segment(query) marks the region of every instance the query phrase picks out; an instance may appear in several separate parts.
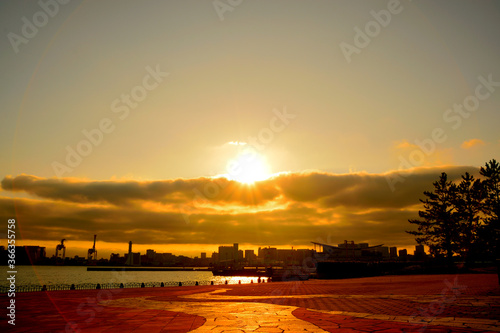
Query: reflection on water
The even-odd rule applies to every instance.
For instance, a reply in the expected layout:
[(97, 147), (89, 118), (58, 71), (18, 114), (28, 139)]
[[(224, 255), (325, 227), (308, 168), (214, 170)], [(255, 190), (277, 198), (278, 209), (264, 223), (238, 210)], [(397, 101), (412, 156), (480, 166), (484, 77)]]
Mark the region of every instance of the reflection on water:
[[(257, 277), (235, 277), (215, 276), (209, 271), (146, 271), (142, 272), (136, 271), (120, 272), (114, 271), (87, 271), (87, 267), (83, 266), (17, 266), (16, 282), (16, 286), (41, 285), (75, 284), (93, 283), (91, 284), (123, 283), (140, 282), (138, 283), (159, 282), (175, 282), (202, 281), (214, 281), (214, 284), (224, 284), (227, 280), (229, 284), (237, 284), (240, 280), (242, 284), (252, 282), (257, 283)], [(7, 286), (9, 282), (3, 278), (0, 285)]]

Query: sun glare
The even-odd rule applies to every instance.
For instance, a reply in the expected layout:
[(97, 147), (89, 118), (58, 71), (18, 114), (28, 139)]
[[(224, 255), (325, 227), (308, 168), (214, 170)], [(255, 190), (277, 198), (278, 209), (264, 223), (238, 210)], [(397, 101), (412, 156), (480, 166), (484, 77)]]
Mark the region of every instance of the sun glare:
[(228, 174), (227, 175), (229, 179), (238, 181), (239, 182), (247, 184), (251, 184), (257, 181), (265, 180), (270, 177), (270, 169), (265, 158), (261, 155), (251, 150), (248, 150), (241, 153), (234, 159), (228, 162), (227, 167)]

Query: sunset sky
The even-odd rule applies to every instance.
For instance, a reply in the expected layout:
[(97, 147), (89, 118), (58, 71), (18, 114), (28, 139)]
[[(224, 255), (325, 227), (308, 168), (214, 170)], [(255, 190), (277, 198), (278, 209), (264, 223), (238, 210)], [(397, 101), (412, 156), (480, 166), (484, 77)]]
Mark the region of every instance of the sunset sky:
[(493, 158), (500, 160), (500, 2), (491, 1), (310, 1), (288, 0), (264, 1), (71, 1), (64, 5), (54, 0), (1, 2), (0, 99), (2, 103), (0, 127), (0, 216), (4, 224), (0, 245), (6, 245), (7, 218), (16, 218), (18, 244), (46, 246), (50, 257), (61, 239), (66, 238), (67, 256), (85, 255), (96, 233), (98, 256), (108, 258), (111, 252), (126, 253), (128, 240), (134, 242), (134, 252), (148, 249), (192, 256), (237, 242), (243, 250), (267, 246), (312, 248), (310, 242), (338, 244), (346, 240), (406, 248), (415, 247), (408, 219), (417, 217), (422, 191), (432, 189), (432, 184), (444, 170), (455, 180), (466, 171), (477, 174), (478, 168)]

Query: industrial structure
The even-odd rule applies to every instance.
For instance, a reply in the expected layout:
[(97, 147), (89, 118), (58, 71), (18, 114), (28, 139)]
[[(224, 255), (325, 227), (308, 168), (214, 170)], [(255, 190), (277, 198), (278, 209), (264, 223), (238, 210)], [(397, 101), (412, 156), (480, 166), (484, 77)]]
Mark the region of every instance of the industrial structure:
[(128, 254), (126, 260), (125, 265), (130, 266), (140, 266), (141, 264), (141, 257), (140, 253), (133, 253), (132, 250), (132, 241), (129, 242), (129, 247)]
[(64, 244), (65, 239), (62, 239), (60, 245), (59, 243), (56, 247), (55, 255), (56, 259), (59, 258), (59, 251), (62, 250), (62, 258), (64, 261), (65, 255), (65, 250), (66, 248)]
[(88, 258), (87, 256), (88, 261), (95, 260), (97, 260), (97, 252), (95, 248), (96, 240), (96, 236), (98, 235), (94, 235), (94, 240), (93, 247), (89, 249), (88, 250)]

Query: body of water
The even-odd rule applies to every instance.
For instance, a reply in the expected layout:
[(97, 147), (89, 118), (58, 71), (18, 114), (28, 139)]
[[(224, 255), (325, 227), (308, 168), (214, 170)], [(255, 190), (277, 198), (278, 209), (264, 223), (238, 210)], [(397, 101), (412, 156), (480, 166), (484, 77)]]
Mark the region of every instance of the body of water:
[[(75, 284), (81, 284), (140, 283), (180, 282), (184, 283), (196, 281), (201, 282), (210, 281), (214, 281), (214, 284), (223, 284), (226, 280), (231, 284), (240, 282), (243, 283), (257, 282), (257, 278), (241, 277), (229, 277), (213, 276), (212, 272), (208, 271), (131, 271), (124, 272), (120, 271), (87, 271), (87, 266), (16, 266), (16, 286), (48, 285)], [(3, 278), (0, 285), (7, 286), (9, 282)]]

